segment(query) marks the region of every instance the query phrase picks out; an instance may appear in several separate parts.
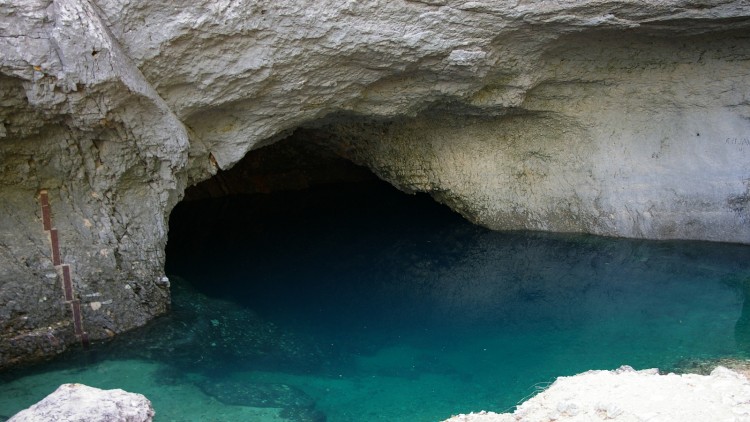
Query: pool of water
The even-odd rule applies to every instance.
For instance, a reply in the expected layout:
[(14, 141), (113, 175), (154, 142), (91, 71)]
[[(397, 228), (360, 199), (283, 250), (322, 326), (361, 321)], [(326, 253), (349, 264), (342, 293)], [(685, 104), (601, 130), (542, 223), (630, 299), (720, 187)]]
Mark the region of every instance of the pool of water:
[(368, 183), (312, 189), (302, 192), (236, 197), (180, 204), (171, 217), (167, 270), (172, 279), (173, 311), (147, 326), (85, 352), (76, 350), (46, 364), (0, 374), (0, 415), (8, 416), (38, 401), (64, 381), (143, 393), (152, 400), (159, 421), (437, 421), (458, 413), (481, 410), (508, 411), (558, 377), (593, 369), (611, 369), (627, 364), (638, 369), (656, 367), (669, 371), (700, 360), (747, 356), (750, 351), (750, 247), (717, 243), (627, 240), (578, 235), (492, 232), (472, 225), (426, 196), (406, 196), (382, 184)]

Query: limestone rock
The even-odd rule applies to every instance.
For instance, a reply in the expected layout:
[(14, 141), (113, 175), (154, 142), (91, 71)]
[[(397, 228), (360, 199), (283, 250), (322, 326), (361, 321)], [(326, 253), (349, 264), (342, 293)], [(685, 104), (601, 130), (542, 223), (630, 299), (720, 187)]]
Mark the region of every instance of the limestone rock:
[(54, 226), (59, 232), (62, 263), (70, 265), (75, 297), (82, 304), (84, 329), (94, 341), (144, 324), (167, 309), (170, 294), (163, 273), (169, 214), (187, 187), (233, 166), (250, 151), (293, 135), (367, 167), (404, 191), (426, 191), (475, 222), (492, 228), (567, 231), (644, 238), (683, 238), (750, 243), (750, 103), (748, 99), (750, 47), (750, 4), (740, 0), (578, 0), (531, 2), (443, 0), (374, 1), (268, 1), (198, 0), (179, 5), (141, 0), (0, 0), (0, 309), (0, 366), (58, 353), (75, 341), (68, 304), (63, 303), (60, 267), (53, 264), (37, 197), (41, 188), (49, 191)]
[(746, 377), (722, 367), (718, 367), (708, 376), (691, 374), (681, 375), (659, 375), (657, 370), (636, 371), (629, 367), (623, 367), (615, 371), (591, 371), (571, 377), (560, 377), (548, 389), (518, 406), (514, 413), (499, 414), (491, 412), (483, 412), (454, 416), (444, 422), (501, 422), (524, 421), (587, 421), (598, 420), (631, 421), (656, 420), (668, 422), (694, 422), (712, 420), (743, 421), (750, 419), (750, 383)]
[(151, 422), (155, 413), (149, 400), (141, 394), (129, 393), (119, 389), (111, 390), (103, 390), (80, 384), (63, 384), (55, 391), (36, 404), (10, 418), (8, 422), (35, 422), (40, 421), (61, 422)]

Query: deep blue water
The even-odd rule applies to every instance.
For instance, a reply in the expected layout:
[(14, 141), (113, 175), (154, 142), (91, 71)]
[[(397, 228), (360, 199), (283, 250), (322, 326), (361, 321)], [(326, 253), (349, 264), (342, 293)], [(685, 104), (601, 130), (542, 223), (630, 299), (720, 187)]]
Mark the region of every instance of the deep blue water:
[(84, 353), (71, 353), (51, 363), (2, 375), (0, 382), (0, 415), (8, 415), (41, 399), (62, 382), (82, 382), (104, 388), (122, 388), (147, 395), (154, 402), (158, 421), (219, 420), (437, 421), (458, 413), (482, 410), (506, 411), (562, 374), (570, 375), (590, 369), (612, 369), (625, 364), (638, 368), (680, 369), (700, 360), (747, 356), (750, 352), (750, 304), (745, 305), (750, 289), (750, 247), (715, 243), (614, 239), (591, 236), (520, 232), (498, 233), (474, 226), (424, 195), (408, 196), (380, 183), (361, 183), (277, 194), (226, 198), (180, 204), (171, 215), (167, 270), (173, 285), (173, 312), (148, 326)]

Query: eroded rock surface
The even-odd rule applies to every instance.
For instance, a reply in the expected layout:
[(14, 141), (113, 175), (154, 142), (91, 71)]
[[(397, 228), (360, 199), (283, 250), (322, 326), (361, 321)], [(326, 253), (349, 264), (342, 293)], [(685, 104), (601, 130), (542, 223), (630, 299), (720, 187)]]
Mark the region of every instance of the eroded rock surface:
[(119, 389), (109, 390), (103, 390), (80, 384), (63, 384), (59, 388), (39, 402), (11, 417), (8, 422), (32, 422), (45, 421), (68, 422), (151, 422), (155, 414), (150, 402), (146, 397), (140, 394), (130, 393)]
[(292, 135), (365, 166), (405, 191), (426, 191), (475, 222), (493, 228), (568, 231), (646, 238), (685, 238), (750, 243), (750, 66), (750, 4), (743, 1), (710, 0), (620, 1), (587, 0), (516, 2), (445, 0), (413, 1), (193, 1), (188, 4), (100, 0), (0, 0), (0, 341), (0, 367), (58, 353), (75, 341), (70, 306), (62, 297), (61, 267), (50, 258), (50, 241), (42, 227), (38, 192), (48, 189), (54, 226), (59, 234), (62, 263), (69, 265), (76, 299), (81, 302), (83, 329), (94, 341), (140, 325), (168, 309), (169, 293), (163, 270), (168, 215), (187, 187), (237, 163), (249, 151)]
[(560, 377), (546, 390), (518, 406), (516, 412), (502, 414), (483, 412), (454, 416), (444, 422), (580, 421), (606, 420), (621, 421), (637, 421), (656, 420), (670, 422), (718, 420), (741, 421), (750, 419), (750, 383), (744, 376), (720, 366), (705, 376), (693, 374), (678, 375), (674, 374), (659, 375), (657, 370), (636, 371), (628, 367), (623, 367), (615, 371), (591, 371), (571, 377)]

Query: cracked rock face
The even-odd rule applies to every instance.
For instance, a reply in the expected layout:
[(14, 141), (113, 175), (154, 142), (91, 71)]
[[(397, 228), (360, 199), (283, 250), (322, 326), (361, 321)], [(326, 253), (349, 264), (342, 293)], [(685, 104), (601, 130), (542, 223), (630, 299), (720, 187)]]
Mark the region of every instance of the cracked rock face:
[(684, 238), (750, 243), (750, 5), (743, 1), (710, 0), (620, 1), (585, 0), (517, 2), (441, 0), (407, 1), (190, 1), (183, 4), (142, 1), (80, 0), (0, 0), (0, 367), (57, 353), (76, 341), (70, 303), (64, 302), (61, 266), (54, 265), (38, 199), (40, 190), (48, 189), (53, 225), (58, 232), (61, 264), (70, 266), (72, 287), (82, 310), (83, 330), (95, 340), (141, 325), (167, 309), (170, 294), (163, 273), (168, 214), (188, 186), (230, 168), (249, 151), (292, 135), (367, 167), (404, 191), (426, 191), (476, 223), (492, 228), (569, 231), (644, 238)]

